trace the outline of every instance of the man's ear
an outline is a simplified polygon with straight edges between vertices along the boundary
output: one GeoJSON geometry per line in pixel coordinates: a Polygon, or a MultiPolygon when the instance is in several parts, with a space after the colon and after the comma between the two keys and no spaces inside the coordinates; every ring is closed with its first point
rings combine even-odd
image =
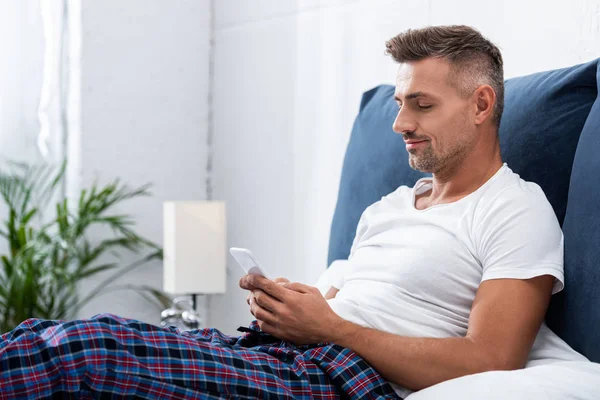
{"type": "Polygon", "coordinates": [[[473,97],[475,101],[475,123],[479,125],[492,118],[494,112],[494,108],[496,101],[496,95],[494,89],[489,85],[482,85],[477,88],[473,94],[473,97]]]}

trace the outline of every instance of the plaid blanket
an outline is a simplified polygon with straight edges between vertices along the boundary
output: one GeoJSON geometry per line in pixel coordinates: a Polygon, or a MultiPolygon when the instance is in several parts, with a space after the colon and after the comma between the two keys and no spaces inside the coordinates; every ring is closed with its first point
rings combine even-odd
{"type": "Polygon", "coordinates": [[[261,332],[255,320],[241,337],[229,336],[210,328],[183,333],[173,327],[165,329],[149,324],[108,314],[100,314],[90,319],[65,322],[48,320],[28,319],[13,330],[0,336],[0,399],[59,398],[80,398],[215,399],[234,398],[301,399],[315,398],[324,399],[348,398],[355,399],[398,399],[391,386],[371,367],[352,350],[330,343],[296,346],[261,332]]]}

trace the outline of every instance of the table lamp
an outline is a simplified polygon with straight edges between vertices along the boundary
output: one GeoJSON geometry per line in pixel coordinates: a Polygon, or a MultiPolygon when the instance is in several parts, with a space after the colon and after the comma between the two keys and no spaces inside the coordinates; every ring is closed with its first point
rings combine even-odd
{"type": "Polygon", "coordinates": [[[193,309],[196,310],[196,295],[225,293],[226,289],[226,218],[224,202],[214,201],[178,201],[176,202],[165,202],[163,206],[163,245],[164,249],[163,290],[168,293],[182,295],[192,295],[193,309]]]}

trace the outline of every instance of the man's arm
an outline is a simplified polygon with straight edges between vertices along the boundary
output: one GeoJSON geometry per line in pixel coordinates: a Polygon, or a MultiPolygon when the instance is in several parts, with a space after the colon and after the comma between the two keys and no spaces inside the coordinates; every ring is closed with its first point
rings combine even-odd
{"type": "Polygon", "coordinates": [[[486,281],[481,284],[473,304],[467,335],[463,337],[441,339],[404,337],[366,328],[344,321],[338,328],[333,341],[356,352],[387,379],[411,390],[419,390],[456,377],[492,370],[512,370],[524,367],[530,350],[544,317],[549,301],[554,277],[548,275],[526,280],[503,279],[486,281]]]}
{"type": "Polygon", "coordinates": [[[525,364],[549,303],[554,277],[546,275],[527,280],[501,279],[484,281],[480,286],[472,306],[468,331],[465,337],[449,338],[427,338],[405,337],[362,327],[339,318],[316,289],[297,283],[272,285],[261,278],[240,282],[242,287],[248,289],[259,289],[251,309],[263,330],[283,339],[303,343],[330,341],[351,349],[362,357],[388,380],[412,390],[419,390],[456,377],[492,370],[508,370],[522,368],[525,364]]]}
{"type": "Polygon", "coordinates": [[[338,289],[332,286],[331,286],[327,293],[326,293],[324,297],[327,300],[334,298],[339,291],[338,289]]]}

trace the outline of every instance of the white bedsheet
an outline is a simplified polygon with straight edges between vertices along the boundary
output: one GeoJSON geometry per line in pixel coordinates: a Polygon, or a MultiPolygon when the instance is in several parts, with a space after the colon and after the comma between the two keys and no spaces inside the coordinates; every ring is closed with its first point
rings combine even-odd
{"type": "Polygon", "coordinates": [[[546,364],[515,371],[495,371],[466,376],[441,383],[409,395],[405,400],[451,400],[455,399],[468,400],[482,399],[489,400],[595,400],[600,399],[600,364],[586,361],[566,361],[546,364]]]}

